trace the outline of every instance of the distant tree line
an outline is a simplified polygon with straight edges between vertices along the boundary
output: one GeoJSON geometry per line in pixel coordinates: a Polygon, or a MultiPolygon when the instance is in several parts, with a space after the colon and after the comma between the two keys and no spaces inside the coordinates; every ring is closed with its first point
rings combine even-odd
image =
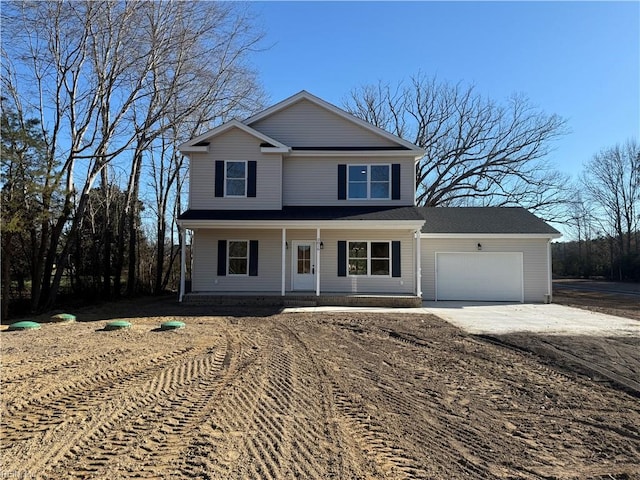
{"type": "Polygon", "coordinates": [[[2,315],[6,317],[11,299],[25,298],[31,312],[51,308],[61,294],[105,299],[175,288],[177,261],[181,246],[175,216],[185,208],[183,187],[187,176],[186,165],[175,145],[231,118],[250,114],[263,108],[264,96],[255,71],[248,65],[250,54],[258,48],[262,37],[243,4],[210,2],[95,2],[87,0],[68,2],[4,2],[2,10],[2,244],[2,315]]]}
{"type": "Polygon", "coordinates": [[[567,225],[571,227],[575,241],[554,245],[554,272],[559,275],[586,277],[598,276],[614,280],[640,281],[640,147],[634,138],[626,142],[602,150],[585,163],[583,171],[573,186],[568,188],[572,193],[566,208],[567,225]]]}

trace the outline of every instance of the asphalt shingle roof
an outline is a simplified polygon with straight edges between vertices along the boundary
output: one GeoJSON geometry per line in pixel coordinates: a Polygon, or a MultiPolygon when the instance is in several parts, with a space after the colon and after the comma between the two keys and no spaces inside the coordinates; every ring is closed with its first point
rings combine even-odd
{"type": "Polygon", "coordinates": [[[557,230],[525,209],[518,207],[421,207],[419,209],[425,221],[421,233],[484,234],[560,234],[557,230]]]}
{"type": "Polygon", "coordinates": [[[211,220],[260,221],[322,221],[333,220],[348,221],[369,220],[384,221],[405,220],[424,221],[421,233],[456,234],[536,234],[557,235],[558,231],[525,209],[518,207],[410,207],[350,206],[289,206],[279,210],[187,210],[179,216],[179,220],[211,220]]]}
{"type": "Polygon", "coordinates": [[[234,220],[245,221],[312,220],[341,220],[345,221],[364,220],[381,220],[385,221],[402,220],[414,220],[419,221],[423,219],[419,209],[415,207],[398,207],[344,206],[337,207],[333,206],[289,206],[279,210],[187,210],[179,216],[179,220],[234,220]]]}

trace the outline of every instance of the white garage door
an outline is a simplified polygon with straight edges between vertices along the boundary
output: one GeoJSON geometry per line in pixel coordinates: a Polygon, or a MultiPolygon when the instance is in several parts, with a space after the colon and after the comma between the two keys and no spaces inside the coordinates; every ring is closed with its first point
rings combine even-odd
{"type": "Polygon", "coordinates": [[[510,301],[523,302],[523,257],[521,252],[496,253],[492,252],[474,252],[466,253],[458,252],[436,253],[436,300],[510,301]]]}

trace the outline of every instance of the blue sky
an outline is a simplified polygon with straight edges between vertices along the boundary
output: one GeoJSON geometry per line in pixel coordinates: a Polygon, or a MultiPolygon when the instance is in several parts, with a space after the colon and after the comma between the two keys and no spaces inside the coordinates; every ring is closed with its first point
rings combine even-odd
{"type": "Polygon", "coordinates": [[[264,46],[271,48],[253,57],[272,104],[304,89],[338,106],[353,87],[382,80],[394,83],[420,71],[428,76],[435,75],[442,80],[475,84],[477,91],[501,102],[513,93],[522,93],[547,113],[555,113],[567,119],[571,133],[556,143],[550,158],[561,171],[576,175],[582,168],[582,164],[601,149],[623,142],[632,137],[640,139],[640,2],[258,2],[250,5],[266,34],[264,46]]]}

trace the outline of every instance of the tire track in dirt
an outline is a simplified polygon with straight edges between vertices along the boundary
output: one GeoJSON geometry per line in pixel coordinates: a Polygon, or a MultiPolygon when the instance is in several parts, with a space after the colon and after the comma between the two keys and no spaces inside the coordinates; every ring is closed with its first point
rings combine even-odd
{"type": "MultiPolygon", "coordinates": [[[[489,410],[472,422],[480,428],[473,427],[467,418],[459,414],[470,402],[469,398],[455,399],[456,382],[424,388],[421,380],[429,379],[428,368],[416,375],[416,361],[402,365],[390,355],[382,356],[375,351],[389,352],[389,348],[384,346],[389,341],[396,343],[402,352],[398,357],[419,358],[435,343],[431,340],[412,333],[366,325],[358,328],[347,328],[346,336],[340,335],[338,343],[347,344],[342,349],[333,351],[332,355],[340,365],[352,365],[353,369],[340,371],[349,383],[356,375],[370,385],[355,398],[347,393],[350,387],[348,382],[341,389],[342,378],[334,378],[337,401],[349,419],[347,425],[359,440],[363,450],[370,451],[377,457],[376,462],[386,474],[398,479],[401,471],[406,478],[430,478],[446,476],[450,478],[495,478],[497,470],[491,466],[502,463],[499,452],[508,450],[510,440],[503,435],[490,440],[482,426],[497,422],[498,414],[489,410]],[[390,414],[403,418],[403,438],[394,438],[383,426],[390,414]],[[343,353],[357,351],[359,339],[364,334],[370,349],[350,356],[343,353]],[[446,470],[429,468],[429,465],[448,465],[446,470]],[[369,406],[377,404],[387,406],[383,412],[369,406]],[[427,462],[423,452],[428,452],[436,461],[427,462]],[[432,427],[431,434],[424,431],[424,424],[432,427]],[[406,379],[412,379],[411,388],[407,388],[406,379]]],[[[514,475],[520,478],[537,478],[518,469],[502,465],[500,474],[514,475]]],[[[468,348],[465,336],[454,336],[453,343],[460,342],[468,348]]],[[[474,370],[468,365],[462,365],[458,368],[474,370]]]]}
{"type": "MultiPolygon", "coordinates": [[[[526,363],[539,379],[531,378],[535,385],[543,376],[549,381],[567,382],[570,378],[515,352],[498,350],[487,352],[485,346],[468,337],[461,337],[451,344],[459,359],[448,366],[451,380],[445,383],[445,397],[441,405],[441,412],[432,420],[438,431],[446,433],[447,442],[442,445],[448,452],[457,452],[462,472],[470,471],[475,478],[491,478],[495,475],[523,478],[538,478],[539,474],[532,470],[535,465],[543,465],[553,457],[553,452],[537,446],[537,455],[533,457],[527,454],[531,446],[535,445],[535,434],[522,427],[533,417],[538,421],[538,412],[526,412],[513,403],[513,396],[521,393],[530,394],[522,380],[511,380],[509,372],[526,363]],[[510,423],[502,425],[505,414],[518,424],[515,438],[510,435],[510,428],[517,428],[510,423]],[[471,412],[471,408],[482,398],[492,400],[471,412]],[[522,457],[505,456],[504,452],[509,452],[520,449],[522,457]],[[521,459],[529,457],[530,467],[524,467],[521,459]],[[476,381],[469,372],[478,372],[476,381]],[[466,385],[457,380],[466,376],[466,385]]],[[[544,409],[544,403],[541,399],[539,406],[544,409]]]]}
{"type": "MultiPolygon", "coordinates": [[[[383,427],[384,419],[376,419],[377,409],[375,399],[365,398],[361,392],[352,395],[348,393],[349,389],[341,384],[357,376],[371,382],[375,389],[384,388],[385,379],[381,377],[374,361],[353,362],[353,358],[343,352],[358,352],[357,358],[367,357],[367,352],[360,352],[361,348],[357,343],[349,340],[371,332],[370,326],[352,322],[337,322],[336,326],[326,323],[321,331],[309,331],[309,325],[300,326],[298,330],[305,333],[305,340],[315,347],[324,346],[323,358],[333,358],[335,362],[325,363],[323,370],[330,388],[334,413],[346,442],[351,444],[351,450],[364,458],[353,458],[359,464],[360,474],[366,477],[404,479],[432,478],[424,468],[421,456],[399,438],[383,427]],[[340,372],[338,376],[332,372],[340,372]]],[[[397,401],[401,403],[405,400],[399,397],[397,401]]]]}
{"type": "MultiPolygon", "coordinates": [[[[2,418],[3,425],[16,421],[15,438],[24,438],[13,445],[3,436],[0,472],[15,472],[41,479],[204,478],[286,480],[442,478],[454,479],[637,478],[640,455],[639,409],[633,399],[545,363],[536,356],[475,340],[433,317],[389,314],[348,314],[206,317],[194,318],[186,331],[158,334],[140,330],[109,337],[108,345],[87,326],[80,349],[87,355],[86,379],[80,379],[76,366],[10,387],[10,392],[37,387],[40,381],[54,385],[38,401],[12,405],[14,416],[2,418]],[[122,346],[128,358],[116,364],[94,358],[122,346]],[[88,382],[76,397],[66,386],[88,382]],[[186,352],[166,361],[157,360],[182,349],[186,352]],[[126,372],[122,378],[111,372],[122,365],[126,372]],[[130,358],[140,359],[140,365],[127,365],[130,358]]],[[[21,368],[40,370],[51,353],[56,360],[68,361],[76,343],[63,335],[7,336],[12,360],[34,357],[21,368]]]]}
{"type": "Polygon", "coordinates": [[[384,475],[399,479],[426,479],[431,477],[421,466],[422,461],[414,457],[399,446],[397,441],[384,428],[367,410],[352,400],[349,395],[343,392],[337,383],[333,383],[334,399],[338,410],[342,415],[345,422],[347,431],[353,436],[365,454],[373,457],[377,466],[384,475]]]}
{"type": "MultiPolygon", "coordinates": [[[[19,382],[26,379],[34,380],[39,377],[50,375],[56,375],[66,369],[73,369],[85,365],[90,362],[96,362],[111,358],[115,355],[121,355],[127,352],[123,349],[117,349],[104,353],[100,353],[79,358],[75,358],[59,361],[62,359],[50,358],[47,359],[47,365],[37,368],[31,367],[28,373],[24,373],[24,365],[27,361],[18,362],[14,365],[2,364],[2,382],[6,385],[19,382]],[[18,370],[18,373],[11,374],[12,369],[18,370]],[[58,363],[52,364],[57,359],[58,363]]],[[[74,355],[71,352],[69,356],[74,355]]]]}
{"type": "MultiPolygon", "coordinates": [[[[556,431],[553,411],[558,409],[556,402],[546,396],[546,384],[568,385],[575,384],[576,378],[541,363],[534,357],[502,349],[487,349],[486,345],[472,338],[462,337],[452,344],[462,346],[456,367],[462,367],[461,371],[452,370],[452,378],[463,378],[471,372],[482,372],[479,384],[491,386],[491,379],[500,379],[495,392],[496,398],[507,386],[507,391],[520,395],[531,396],[532,390],[529,384],[542,386],[533,389],[533,393],[541,398],[536,402],[542,410],[538,413],[534,411],[525,411],[513,403],[502,408],[496,408],[491,405],[475,410],[471,422],[460,416],[462,405],[470,405],[473,397],[486,397],[486,387],[476,393],[470,385],[456,386],[454,382],[450,387],[463,388],[465,398],[442,411],[448,415],[442,417],[439,429],[446,427],[448,445],[447,450],[457,452],[467,467],[483,466],[473,474],[474,478],[489,477],[494,474],[513,476],[520,478],[538,478],[542,475],[555,475],[552,465],[557,462],[557,446],[550,447],[544,442],[540,442],[539,432],[541,419],[549,425],[548,432],[556,431]],[[509,422],[504,423],[506,435],[495,434],[488,435],[484,425],[499,425],[505,416],[512,418],[518,427],[509,422]],[[509,459],[499,453],[513,450],[514,446],[521,449],[522,455],[509,459]],[[528,373],[526,380],[518,379],[516,371],[528,373]],[[536,426],[536,428],[526,428],[527,424],[536,426]],[[528,463],[524,464],[522,458],[528,458],[528,463]],[[536,455],[531,455],[532,446],[536,455]]],[[[622,414],[616,410],[594,412],[593,417],[580,404],[574,407],[589,418],[600,418],[598,422],[585,422],[593,428],[606,430],[608,435],[618,433],[621,441],[638,440],[638,430],[614,426],[610,420],[622,414]]],[[[576,433],[582,433],[580,425],[585,423],[583,418],[573,417],[573,406],[559,406],[563,409],[557,414],[558,423],[566,423],[571,416],[576,433]]],[[[578,395],[590,392],[591,388],[578,382],[578,395]]],[[[551,433],[556,439],[567,435],[560,430],[559,434],[551,433]]],[[[601,472],[612,471],[612,466],[602,467],[601,472]]],[[[624,472],[629,466],[620,465],[619,471],[624,472]]]]}
{"type": "MultiPolygon", "coordinates": [[[[45,465],[50,468],[75,446],[85,441],[98,431],[109,431],[119,419],[129,415],[137,409],[146,407],[153,399],[153,390],[158,391],[156,375],[168,368],[177,373],[183,366],[170,367],[174,363],[194,355],[194,346],[175,350],[170,353],[127,364],[125,369],[97,374],[75,384],[67,385],[3,416],[2,425],[4,444],[10,446],[3,453],[3,464],[8,460],[6,471],[25,471],[34,475],[40,472],[45,465]],[[37,435],[33,435],[34,425],[37,425],[37,435]]],[[[179,386],[176,375],[172,375],[171,385],[174,390],[179,386]]]]}
{"type": "Polygon", "coordinates": [[[234,359],[240,353],[238,345],[228,339],[224,348],[210,348],[203,354],[187,359],[180,365],[163,371],[146,386],[148,398],[131,407],[125,416],[120,417],[112,428],[105,431],[99,430],[85,441],[85,445],[74,449],[71,456],[50,475],[52,479],[66,473],[68,477],[81,479],[89,477],[105,478],[119,474],[126,475],[136,471],[136,478],[156,478],[171,468],[186,446],[184,440],[201,423],[211,410],[211,404],[234,371],[234,359]],[[82,459],[82,468],[74,467],[82,459]],[[127,461],[115,461],[125,457],[127,461]]]}
{"type": "Polygon", "coordinates": [[[327,420],[318,374],[311,359],[290,343],[290,333],[280,325],[270,325],[270,334],[261,348],[260,360],[244,371],[233,382],[226,397],[221,398],[208,423],[202,428],[198,440],[186,456],[197,460],[185,461],[180,471],[184,477],[199,478],[205,474],[210,478],[257,478],[267,480],[283,480],[293,478],[318,479],[327,478],[326,473],[332,469],[326,464],[331,458],[336,464],[338,459],[334,452],[328,452],[323,446],[326,442],[326,432],[332,429],[327,420]]]}
{"type": "MultiPolygon", "coordinates": [[[[55,408],[55,404],[61,404],[65,407],[70,404],[86,399],[89,394],[111,389],[133,378],[139,377],[148,373],[149,364],[155,369],[161,369],[163,365],[190,354],[195,347],[185,347],[160,355],[155,354],[150,356],[129,355],[127,360],[120,359],[116,362],[112,362],[108,370],[97,372],[79,371],[78,375],[60,383],[52,383],[50,387],[41,389],[36,392],[32,391],[28,397],[21,397],[21,401],[7,402],[6,413],[12,416],[24,411],[28,412],[32,411],[39,412],[48,408],[55,408]]],[[[112,352],[108,352],[103,358],[109,358],[112,352]]],[[[80,404],[80,409],[84,404],[84,400],[80,404]]]]}
{"type": "MultiPolygon", "coordinates": [[[[397,478],[430,478],[444,474],[451,475],[457,473],[473,478],[493,478],[483,460],[474,455],[476,439],[474,435],[469,435],[458,423],[455,418],[449,418],[445,428],[437,418],[429,418],[428,423],[435,427],[436,431],[445,429],[459,439],[453,446],[450,441],[444,442],[439,439],[438,435],[430,436],[421,429],[416,430],[411,427],[411,419],[415,418],[416,412],[427,411],[429,406],[420,395],[408,393],[406,389],[396,383],[394,379],[398,366],[390,367],[390,363],[385,361],[375,364],[362,353],[357,355],[362,364],[353,366],[374,386],[376,393],[375,397],[355,399],[340,388],[340,381],[334,379],[334,388],[337,404],[347,419],[347,425],[360,444],[362,449],[375,457],[377,464],[384,474],[397,478]],[[405,438],[395,437],[383,427],[386,415],[394,415],[406,418],[403,434],[405,438]],[[430,470],[420,452],[427,452],[440,459],[445,459],[450,466],[447,472],[430,470]],[[377,403],[388,407],[382,414],[366,406],[377,403]]],[[[405,348],[422,347],[428,343],[415,337],[407,339],[404,335],[389,335],[390,339],[401,342],[405,348]]],[[[346,358],[340,363],[344,365],[349,363],[346,358]]]]}

